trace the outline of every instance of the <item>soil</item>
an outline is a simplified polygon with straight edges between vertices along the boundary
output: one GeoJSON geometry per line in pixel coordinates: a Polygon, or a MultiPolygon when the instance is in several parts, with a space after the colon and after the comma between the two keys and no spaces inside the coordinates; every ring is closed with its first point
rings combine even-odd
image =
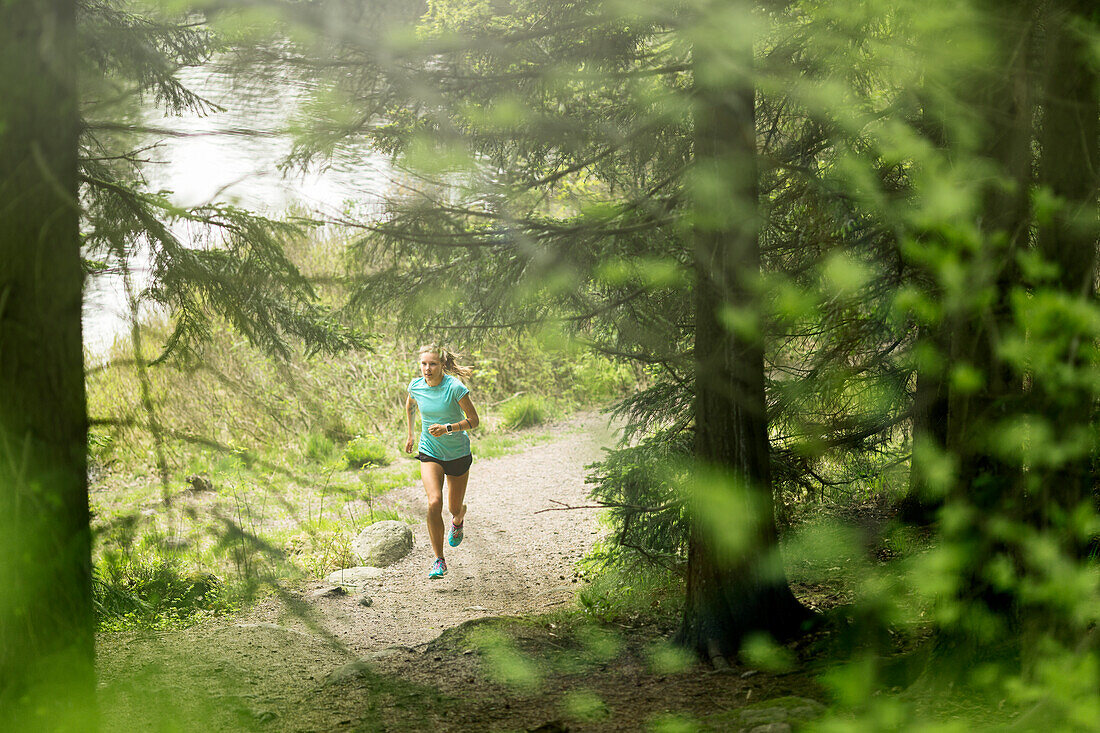
{"type": "MultiPolygon", "coordinates": [[[[401,561],[384,569],[381,580],[343,595],[322,595],[328,586],[319,580],[273,593],[240,615],[178,630],[102,633],[97,645],[100,698],[104,730],[203,730],[316,731],[343,730],[749,730],[756,726],[745,707],[780,698],[822,698],[812,682],[798,675],[776,675],[738,666],[720,673],[679,659],[665,641],[672,630],[658,622],[599,624],[578,609],[577,592],[587,582],[575,566],[601,534],[596,510],[561,508],[588,504],[585,471],[615,439],[603,415],[583,414],[550,428],[555,439],[474,464],[468,489],[465,539],[458,548],[447,548],[448,574],[437,581],[426,576],[433,557],[424,524],[414,528],[415,548],[401,561]]],[[[407,514],[423,513],[424,493],[419,485],[391,491],[384,500],[407,514]]],[[[760,720],[784,727],[785,714],[760,720]]]]}

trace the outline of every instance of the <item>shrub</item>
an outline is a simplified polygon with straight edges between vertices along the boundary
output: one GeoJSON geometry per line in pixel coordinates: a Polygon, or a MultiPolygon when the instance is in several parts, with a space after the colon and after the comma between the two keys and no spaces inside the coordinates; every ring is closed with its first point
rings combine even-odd
{"type": "Polygon", "coordinates": [[[167,558],[132,558],[128,561],[102,563],[96,566],[92,581],[93,603],[97,624],[102,629],[135,627],[158,627],[179,625],[235,610],[237,601],[218,577],[208,573],[189,572],[167,558]]]}
{"type": "Polygon", "coordinates": [[[662,625],[673,625],[681,614],[684,595],[681,573],[651,565],[634,565],[608,564],[599,556],[591,556],[583,562],[582,573],[591,583],[581,587],[577,597],[583,612],[604,622],[631,621],[636,623],[639,618],[662,625]]]}
{"type": "Polygon", "coordinates": [[[680,478],[676,467],[692,454],[692,434],[682,431],[671,433],[660,432],[647,436],[637,443],[610,451],[603,460],[589,467],[588,483],[592,486],[590,494],[596,501],[609,506],[605,518],[611,529],[611,541],[603,549],[604,558],[624,566],[649,565],[670,568],[678,567],[686,558],[688,527],[683,505],[683,498],[678,489],[680,478]]]}
{"type": "Polygon", "coordinates": [[[303,449],[303,453],[305,457],[317,463],[324,463],[331,457],[335,449],[335,444],[333,440],[324,433],[309,433],[306,439],[303,449]]]}
{"type": "Polygon", "coordinates": [[[583,403],[603,401],[615,396],[621,395],[637,382],[637,377],[631,366],[614,362],[604,357],[583,351],[572,365],[573,376],[570,381],[569,390],[573,397],[583,403]]]}
{"type": "Polygon", "coordinates": [[[520,429],[542,424],[546,419],[546,412],[545,403],[540,398],[530,395],[525,395],[505,403],[502,407],[503,424],[508,429],[520,429]]]}
{"type": "Polygon", "coordinates": [[[303,532],[289,538],[284,545],[288,559],[312,574],[320,577],[340,568],[350,567],[359,564],[351,548],[353,538],[353,534],[347,531],[335,529],[322,530],[315,528],[311,531],[303,532]]]}
{"type": "Polygon", "coordinates": [[[357,437],[345,446],[344,455],[349,468],[361,468],[369,465],[382,466],[388,465],[392,462],[385,445],[375,438],[369,438],[357,437]]]}

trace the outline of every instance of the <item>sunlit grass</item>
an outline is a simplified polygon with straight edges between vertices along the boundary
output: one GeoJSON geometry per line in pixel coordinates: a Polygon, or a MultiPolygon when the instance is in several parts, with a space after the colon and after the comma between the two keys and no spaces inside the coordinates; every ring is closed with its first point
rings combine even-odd
{"type": "Polygon", "coordinates": [[[545,399],[531,395],[523,395],[504,404],[501,409],[504,427],[511,430],[527,428],[539,425],[546,421],[548,414],[548,410],[545,399]]]}

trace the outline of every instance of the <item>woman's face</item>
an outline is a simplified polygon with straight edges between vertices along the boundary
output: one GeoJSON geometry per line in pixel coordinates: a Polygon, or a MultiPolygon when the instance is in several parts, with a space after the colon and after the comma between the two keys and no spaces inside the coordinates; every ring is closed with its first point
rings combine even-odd
{"type": "Polygon", "coordinates": [[[442,363],[439,355],[432,352],[425,352],[420,355],[419,365],[423,378],[430,384],[434,384],[440,381],[442,377],[442,363]]]}

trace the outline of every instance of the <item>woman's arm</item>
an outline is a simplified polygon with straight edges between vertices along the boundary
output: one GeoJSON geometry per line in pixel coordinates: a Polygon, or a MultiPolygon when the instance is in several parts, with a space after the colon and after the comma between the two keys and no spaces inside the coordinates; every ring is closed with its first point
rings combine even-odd
{"type": "Polygon", "coordinates": [[[405,452],[410,454],[413,450],[413,433],[415,417],[414,412],[414,406],[415,402],[410,394],[407,395],[405,407],[407,419],[407,438],[405,446],[405,452]]]}
{"type": "Polygon", "coordinates": [[[462,397],[459,401],[459,405],[465,414],[466,418],[453,426],[453,429],[460,430],[467,430],[475,428],[479,425],[479,416],[468,394],[462,397]]]}

